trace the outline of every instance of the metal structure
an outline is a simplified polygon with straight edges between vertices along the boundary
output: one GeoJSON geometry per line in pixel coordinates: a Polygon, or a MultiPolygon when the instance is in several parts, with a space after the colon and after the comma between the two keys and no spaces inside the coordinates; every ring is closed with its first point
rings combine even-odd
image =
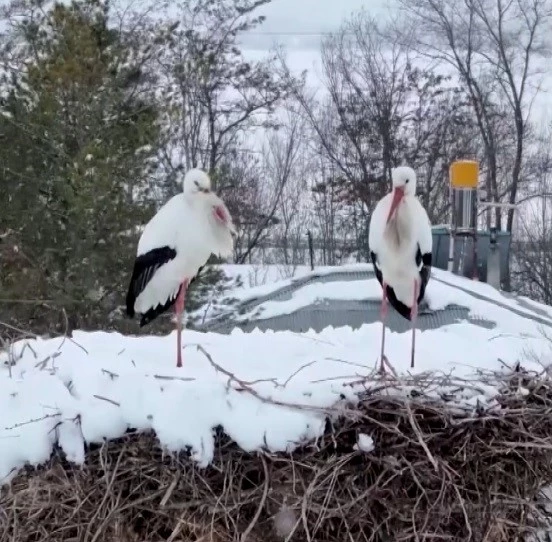
{"type": "MultiPolygon", "coordinates": [[[[461,242],[463,250],[467,246],[466,240],[471,238],[472,268],[472,279],[479,279],[477,260],[477,203],[478,199],[477,190],[479,175],[479,165],[476,161],[460,160],[452,163],[449,171],[452,217],[449,253],[448,270],[453,272],[454,254],[454,248],[457,240],[461,242]]],[[[463,274],[462,267],[466,260],[465,256],[459,259],[460,266],[459,273],[463,274]]]]}
{"type": "Polygon", "coordinates": [[[487,271],[486,282],[497,289],[500,289],[501,279],[500,246],[499,248],[498,241],[497,232],[496,228],[491,228],[489,242],[489,254],[487,260],[487,271]]]}
{"type": "Polygon", "coordinates": [[[455,235],[461,235],[463,234],[472,235],[476,233],[477,225],[477,190],[479,175],[479,165],[476,161],[460,160],[452,163],[449,170],[450,185],[452,202],[452,229],[455,235]]]}
{"type": "MultiPolygon", "coordinates": [[[[380,321],[380,300],[321,299],[318,303],[302,305],[292,312],[283,312],[267,319],[262,316],[263,304],[267,302],[284,302],[292,298],[294,293],[309,284],[342,281],[377,280],[371,266],[367,265],[354,270],[337,268],[334,272],[321,274],[313,273],[276,289],[269,293],[248,299],[222,314],[198,327],[199,331],[211,331],[219,333],[230,333],[235,327],[247,332],[257,329],[262,330],[304,332],[312,329],[318,332],[329,326],[337,327],[346,326],[357,328],[364,324],[380,321]]],[[[474,325],[493,329],[496,324],[484,315],[472,315],[468,308],[460,305],[450,305],[441,310],[432,311],[423,303],[418,318],[418,325],[421,330],[434,329],[462,321],[466,321],[474,325]]],[[[472,297],[509,310],[514,315],[531,319],[552,330],[552,318],[532,306],[517,300],[518,308],[514,308],[497,300],[449,283],[444,279],[432,276],[431,280],[443,283],[451,288],[455,288],[472,297]]],[[[388,320],[389,328],[397,332],[403,332],[410,329],[409,322],[393,311],[389,311],[388,320]]]]}
{"type": "MultiPolygon", "coordinates": [[[[477,264],[477,275],[479,280],[487,282],[497,288],[499,287],[500,278],[508,275],[511,240],[511,233],[494,230],[488,231],[478,230],[476,238],[477,244],[476,251],[478,257],[477,264]]],[[[433,256],[432,265],[437,268],[451,271],[467,278],[472,278],[475,273],[473,267],[473,237],[462,237],[459,242],[454,243],[449,225],[440,225],[432,227],[433,239],[433,256]],[[451,252],[451,240],[453,241],[451,252]]]]}
{"type": "Polygon", "coordinates": [[[498,231],[494,227],[485,232],[478,230],[478,216],[481,209],[487,208],[498,208],[515,209],[517,205],[513,204],[484,201],[481,197],[483,191],[478,190],[479,174],[479,163],[471,160],[458,160],[451,164],[449,170],[450,191],[452,215],[449,229],[448,260],[446,269],[457,274],[477,280],[483,279],[498,289],[501,285],[502,277],[507,276],[509,269],[510,233],[498,231]]]}

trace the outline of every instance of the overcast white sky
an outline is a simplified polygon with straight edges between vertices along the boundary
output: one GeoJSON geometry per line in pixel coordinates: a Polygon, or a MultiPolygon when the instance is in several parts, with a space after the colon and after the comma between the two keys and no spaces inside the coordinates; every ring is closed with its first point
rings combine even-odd
{"type": "Polygon", "coordinates": [[[388,0],[273,0],[269,4],[259,9],[258,13],[266,16],[266,21],[243,40],[244,46],[249,49],[268,49],[275,40],[285,44],[291,49],[318,49],[320,42],[320,34],[337,30],[344,20],[349,17],[352,13],[363,9],[375,16],[385,13],[388,0]]]}
{"type": "MultiPolygon", "coordinates": [[[[276,43],[284,45],[287,53],[288,67],[299,73],[305,69],[309,71],[308,81],[315,87],[320,79],[320,43],[325,34],[337,30],[350,15],[363,9],[376,18],[386,18],[397,9],[395,0],[273,0],[269,4],[259,9],[258,13],[266,16],[265,22],[258,28],[242,37],[241,42],[248,57],[258,59],[263,58],[276,43]]],[[[537,122],[550,122],[552,118],[550,105],[552,82],[548,76],[533,106],[532,115],[537,122]]]]}
{"type": "Polygon", "coordinates": [[[260,58],[277,43],[286,47],[288,64],[292,70],[299,72],[305,69],[309,70],[309,80],[314,81],[319,70],[320,46],[323,35],[337,30],[350,15],[363,9],[375,17],[385,17],[393,4],[393,0],[273,0],[269,4],[259,9],[258,13],[266,16],[266,20],[261,26],[242,37],[241,42],[249,57],[260,58]]]}

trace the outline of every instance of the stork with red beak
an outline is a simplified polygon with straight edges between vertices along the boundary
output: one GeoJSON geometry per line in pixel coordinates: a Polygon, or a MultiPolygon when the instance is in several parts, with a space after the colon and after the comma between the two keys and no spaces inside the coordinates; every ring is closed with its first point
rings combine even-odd
{"type": "Polygon", "coordinates": [[[222,200],[212,191],[210,178],[206,172],[198,169],[190,169],[182,180],[183,191],[171,198],[145,226],[139,241],[126,300],[128,317],[140,314],[140,327],[147,325],[174,305],[176,316],[177,346],[177,367],[182,367],[182,320],[188,288],[212,254],[225,258],[232,255],[236,230],[228,209],[222,200]]]}
{"type": "Polygon", "coordinates": [[[432,260],[432,235],[431,226],[427,213],[415,195],[416,189],[416,174],[412,168],[403,166],[392,169],[392,178],[393,190],[379,201],[375,208],[370,220],[369,237],[370,253],[376,276],[383,289],[381,309],[382,327],[381,354],[381,372],[385,372],[385,364],[390,365],[385,355],[385,329],[388,301],[397,312],[412,323],[411,367],[414,367],[415,347],[415,330],[418,307],[423,298],[430,275],[432,260]]]}

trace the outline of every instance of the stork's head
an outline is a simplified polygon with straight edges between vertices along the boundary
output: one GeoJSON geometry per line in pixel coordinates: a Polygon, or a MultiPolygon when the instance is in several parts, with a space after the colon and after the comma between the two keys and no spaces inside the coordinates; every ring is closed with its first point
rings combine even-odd
{"type": "Polygon", "coordinates": [[[393,197],[387,221],[388,223],[398,208],[405,195],[415,195],[416,189],[416,174],[412,168],[405,166],[392,168],[393,197]]]}
{"type": "Polygon", "coordinates": [[[207,173],[200,169],[195,168],[188,171],[185,176],[183,182],[183,190],[185,194],[206,193],[211,193],[211,183],[210,178],[207,173]]]}

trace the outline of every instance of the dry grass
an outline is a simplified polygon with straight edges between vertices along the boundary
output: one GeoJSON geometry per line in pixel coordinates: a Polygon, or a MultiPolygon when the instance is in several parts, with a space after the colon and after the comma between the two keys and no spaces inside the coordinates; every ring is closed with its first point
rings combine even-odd
{"type": "Polygon", "coordinates": [[[0,499],[0,542],[60,541],[105,542],[171,541],[176,542],[270,542],[274,541],[329,542],[471,541],[494,542],[515,542],[537,525],[540,515],[536,500],[543,485],[552,482],[552,384],[546,376],[524,373],[519,368],[507,377],[485,376],[502,390],[495,405],[470,412],[451,403],[446,396],[439,400],[428,394],[439,382],[420,379],[408,387],[416,391],[405,395],[390,391],[366,394],[358,406],[328,420],[326,434],[317,441],[303,445],[292,454],[245,453],[220,432],[212,466],[200,470],[183,452],[178,455],[163,454],[153,434],[135,434],[89,449],[84,468],[68,464],[58,452],[44,468],[22,471],[0,499]],[[355,449],[359,432],[371,435],[377,447],[369,454],[355,449]]]}

